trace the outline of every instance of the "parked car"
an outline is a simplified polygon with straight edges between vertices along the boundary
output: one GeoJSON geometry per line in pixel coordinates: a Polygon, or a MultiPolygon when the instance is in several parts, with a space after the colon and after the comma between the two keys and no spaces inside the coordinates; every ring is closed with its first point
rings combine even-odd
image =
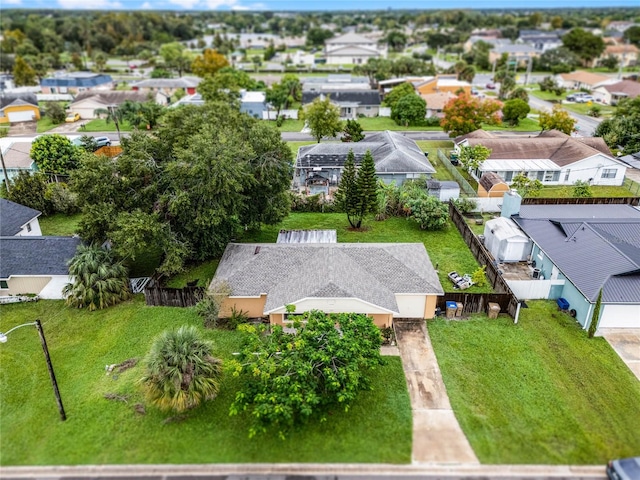
{"type": "Polygon", "coordinates": [[[111,141],[108,137],[104,136],[99,136],[101,137],[95,137],[94,140],[98,148],[105,146],[111,146],[111,141]]]}
{"type": "Polygon", "coordinates": [[[592,102],[594,101],[594,97],[591,95],[587,94],[577,97],[576,99],[576,103],[583,103],[592,102]]]}
{"type": "Polygon", "coordinates": [[[487,83],[485,87],[490,90],[492,90],[496,89],[496,85],[493,83],[487,83]]]}
{"type": "Polygon", "coordinates": [[[566,100],[571,102],[584,103],[581,99],[585,97],[589,97],[592,102],[593,98],[593,97],[587,93],[583,92],[578,92],[567,95],[566,100]]]}
{"type": "Polygon", "coordinates": [[[73,123],[80,120],[81,118],[80,114],[76,112],[70,112],[72,113],[68,113],[65,119],[65,122],[68,123],[73,123]]]}
{"type": "Polygon", "coordinates": [[[633,457],[635,458],[630,458],[614,460],[609,462],[606,469],[607,477],[611,480],[635,480],[640,479],[640,457],[633,457]]]}

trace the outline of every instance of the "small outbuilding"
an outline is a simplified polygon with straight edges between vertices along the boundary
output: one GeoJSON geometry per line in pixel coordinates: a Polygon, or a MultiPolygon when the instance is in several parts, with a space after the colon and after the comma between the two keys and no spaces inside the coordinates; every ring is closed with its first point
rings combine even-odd
{"type": "Polygon", "coordinates": [[[478,183],[478,197],[502,197],[510,188],[507,183],[503,180],[501,176],[493,172],[484,172],[478,183]]]}
{"type": "Polygon", "coordinates": [[[452,199],[458,199],[460,196],[460,187],[458,183],[454,181],[449,181],[427,180],[427,190],[429,195],[434,196],[443,202],[447,202],[452,199]]]}
{"type": "Polygon", "coordinates": [[[484,232],[485,246],[498,262],[516,262],[525,261],[531,253],[532,247],[532,243],[528,236],[522,232],[518,226],[511,219],[503,217],[499,217],[486,222],[484,232]]]}

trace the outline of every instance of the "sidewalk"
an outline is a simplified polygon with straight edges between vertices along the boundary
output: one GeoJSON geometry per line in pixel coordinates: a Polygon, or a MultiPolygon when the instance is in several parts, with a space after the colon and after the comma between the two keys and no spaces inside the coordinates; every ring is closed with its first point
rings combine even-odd
{"type": "Polygon", "coordinates": [[[431,345],[424,320],[418,321],[394,321],[397,340],[410,395],[413,414],[413,437],[412,460],[414,464],[433,463],[478,464],[478,460],[460,426],[452,410],[433,349],[431,345]]]}

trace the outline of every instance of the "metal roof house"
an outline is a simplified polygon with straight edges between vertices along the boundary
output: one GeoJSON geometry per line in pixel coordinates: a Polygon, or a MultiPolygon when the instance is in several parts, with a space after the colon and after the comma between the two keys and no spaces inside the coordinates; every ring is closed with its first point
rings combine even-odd
{"type": "Polygon", "coordinates": [[[400,186],[406,179],[414,179],[423,176],[429,178],[435,172],[434,168],[414,141],[396,132],[385,131],[369,136],[364,141],[352,143],[322,143],[301,147],[296,158],[294,178],[294,188],[312,194],[323,193],[327,195],[331,194],[337,187],[349,150],[353,150],[356,165],[360,164],[366,152],[370,151],[374,160],[377,176],[386,183],[396,182],[400,186]]]}
{"type": "Polygon", "coordinates": [[[213,289],[220,282],[226,282],[232,291],[221,306],[222,315],[234,308],[246,311],[250,317],[268,316],[271,323],[285,325],[290,321],[287,305],[295,305],[295,315],[312,310],[321,310],[328,313],[361,313],[369,315],[377,326],[390,326],[395,318],[433,318],[438,296],[445,294],[423,244],[321,243],[229,244],[226,248],[211,284],[213,289]]]}
{"type": "Polygon", "coordinates": [[[340,117],[343,119],[355,119],[362,115],[369,117],[373,117],[378,116],[380,110],[381,98],[379,90],[340,90],[328,91],[324,90],[320,91],[303,91],[301,104],[304,106],[310,104],[318,97],[322,100],[328,96],[330,103],[334,104],[340,108],[340,117]]]}
{"type": "Polygon", "coordinates": [[[547,283],[546,294],[538,298],[556,299],[561,297],[569,301],[569,310],[584,329],[589,327],[597,297],[602,289],[602,303],[598,328],[640,328],[640,209],[627,205],[522,205],[512,219],[533,243],[530,258],[535,265],[538,275],[536,282],[547,283]]]}

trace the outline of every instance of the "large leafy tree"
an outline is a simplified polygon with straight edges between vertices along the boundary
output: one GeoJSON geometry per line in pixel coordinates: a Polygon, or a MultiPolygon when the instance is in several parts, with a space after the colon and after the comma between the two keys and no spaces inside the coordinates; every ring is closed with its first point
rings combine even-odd
{"type": "Polygon", "coordinates": [[[503,111],[503,121],[507,122],[510,126],[517,126],[521,120],[527,117],[527,116],[530,111],[530,107],[527,102],[523,100],[518,98],[514,98],[506,101],[503,106],[502,113],[503,111]]]}
{"type": "Polygon", "coordinates": [[[175,330],[166,330],[154,340],[150,351],[145,359],[145,374],[142,381],[147,399],[162,410],[170,410],[180,413],[198,406],[204,401],[211,400],[217,396],[222,378],[222,361],[213,356],[213,344],[204,338],[194,326],[183,326],[175,330]]]}
{"type": "Polygon", "coordinates": [[[500,123],[499,111],[501,110],[502,104],[496,100],[488,99],[485,100],[463,93],[447,102],[443,110],[444,116],[441,122],[443,129],[448,132],[450,137],[454,137],[475,131],[481,127],[483,123],[495,125],[500,123]]]}
{"type": "Polygon", "coordinates": [[[423,98],[413,92],[412,94],[406,95],[399,99],[391,109],[391,118],[398,124],[406,127],[417,124],[425,118],[426,114],[426,102],[423,98]]]}
{"type": "Polygon", "coordinates": [[[14,79],[16,86],[25,86],[32,85],[36,84],[36,72],[27,62],[22,56],[16,56],[14,65],[13,69],[13,73],[14,79]]]}
{"type": "Polygon", "coordinates": [[[242,325],[238,328],[246,334],[245,346],[232,364],[234,375],[246,379],[229,410],[233,416],[247,411],[252,419],[249,430],[250,437],[274,427],[282,437],[289,428],[311,419],[326,420],[328,408],[341,408],[347,410],[357,396],[359,391],[370,386],[367,376],[369,371],[382,363],[380,355],[381,336],[379,330],[367,315],[351,313],[333,314],[313,311],[303,314],[304,322],[295,322],[296,334],[284,333],[281,326],[274,326],[271,335],[264,335],[263,329],[250,325],[242,325]]]}
{"type": "Polygon", "coordinates": [[[2,182],[2,196],[12,201],[40,211],[45,215],[53,212],[53,205],[46,195],[47,189],[47,179],[41,172],[31,172],[24,170],[20,170],[17,175],[10,180],[10,191],[6,192],[5,182],[2,182]]]}
{"type": "Polygon", "coordinates": [[[537,179],[531,179],[523,172],[515,176],[512,181],[511,186],[513,189],[517,190],[519,194],[523,197],[537,197],[540,193],[543,186],[541,181],[537,179]]]}
{"type": "Polygon", "coordinates": [[[562,41],[564,46],[579,57],[584,66],[590,66],[596,58],[600,56],[605,49],[605,43],[601,36],[592,33],[579,28],[574,28],[562,37],[562,41]]]}
{"type": "Polygon", "coordinates": [[[365,138],[362,127],[358,121],[354,120],[348,119],[345,123],[343,130],[343,135],[341,138],[341,142],[359,142],[365,138]]]}
{"type": "Polygon", "coordinates": [[[571,50],[563,46],[554,49],[550,49],[542,53],[539,58],[534,58],[534,66],[536,70],[549,71],[555,74],[570,72],[574,70],[580,63],[580,58],[571,50]]]}
{"type": "Polygon", "coordinates": [[[30,155],[36,164],[39,170],[47,174],[67,174],[76,167],[80,152],[77,147],[73,145],[69,139],[65,136],[57,134],[48,134],[40,136],[33,141],[30,155]]]}
{"type": "Polygon", "coordinates": [[[594,133],[594,136],[602,137],[610,148],[623,154],[633,154],[640,151],[640,96],[633,99],[624,99],[618,103],[617,108],[612,117],[604,120],[599,124],[594,133]]]}
{"type": "Polygon", "coordinates": [[[169,42],[171,43],[166,43],[161,46],[159,52],[164,61],[166,66],[177,71],[178,75],[182,76],[183,72],[190,68],[192,61],[191,54],[186,49],[184,45],[179,42],[169,42]]]}
{"type": "Polygon", "coordinates": [[[405,82],[391,89],[391,91],[387,94],[386,94],[382,103],[383,105],[388,107],[393,108],[399,100],[407,95],[415,94],[415,89],[413,85],[409,82],[405,82]]]}
{"type": "Polygon", "coordinates": [[[111,251],[94,245],[80,245],[76,254],[71,260],[69,266],[69,273],[73,281],[64,287],[63,294],[66,298],[66,303],[72,307],[81,308],[86,308],[90,311],[101,309],[114,305],[129,298],[130,292],[127,270],[121,262],[117,260],[111,251]]]}
{"type": "Polygon", "coordinates": [[[213,75],[223,68],[228,67],[229,63],[225,56],[212,49],[205,49],[202,55],[197,56],[193,61],[191,65],[191,71],[196,75],[202,77],[209,75],[213,75]]]}
{"type": "Polygon", "coordinates": [[[542,130],[550,130],[555,129],[569,135],[574,131],[576,122],[577,122],[568,112],[558,105],[554,105],[551,111],[544,111],[540,113],[539,120],[539,124],[542,130]]]}
{"type": "Polygon", "coordinates": [[[302,119],[307,123],[313,137],[320,143],[321,139],[327,137],[334,137],[342,130],[342,124],[340,120],[340,114],[339,107],[331,103],[329,94],[323,98],[316,97],[310,105],[306,106],[302,113],[302,119]]]}
{"type": "Polygon", "coordinates": [[[475,145],[473,146],[465,146],[461,147],[459,155],[460,161],[465,168],[470,171],[478,169],[482,164],[491,154],[491,149],[488,148],[482,145],[475,145]]]}
{"type": "Polygon", "coordinates": [[[165,108],[152,100],[144,102],[138,102],[127,100],[117,108],[119,118],[127,122],[134,127],[144,129],[151,129],[155,128],[161,116],[163,115],[165,108]]]}

